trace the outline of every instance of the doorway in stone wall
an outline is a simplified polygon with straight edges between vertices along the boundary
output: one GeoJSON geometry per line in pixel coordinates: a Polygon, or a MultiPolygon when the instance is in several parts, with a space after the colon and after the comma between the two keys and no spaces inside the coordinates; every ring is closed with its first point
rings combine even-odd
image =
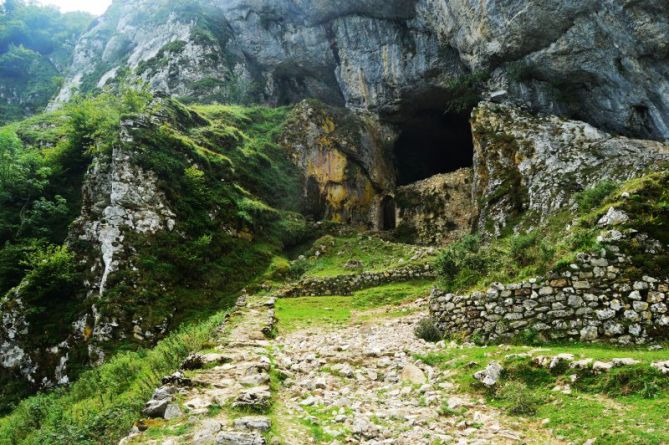
{"type": "Polygon", "coordinates": [[[396,217],[396,208],[395,199],[391,196],[385,196],[381,202],[381,207],[380,211],[381,215],[381,220],[380,229],[385,231],[390,230],[394,230],[397,224],[396,217]]]}

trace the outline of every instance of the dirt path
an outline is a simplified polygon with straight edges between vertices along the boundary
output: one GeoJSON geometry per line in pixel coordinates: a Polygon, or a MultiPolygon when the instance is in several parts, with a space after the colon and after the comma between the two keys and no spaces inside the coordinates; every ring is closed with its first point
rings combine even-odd
{"type": "Polygon", "coordinates": [[[285,379],[275,400],[276,431],[281,443],[293,445],[313,443],[396,444],[408,445],[454,443],[460,444],[561,443],[540,430],[505,417],[483,403],[457,391],[447,373],[418,362],[413,356],[436,351],[436,345],[417,339],[413,333],[414,325],[423,315],[413,307],[409,307],[411,314],[401,318],[377,318],[371,321],[355,323],[348,327],[323,331],[317,327],[299,331],[277,338],[274,343],[274,360],[285,379]],[[439,415],[444,401],[450,409],[463,413],[456,415],[439,415]]]}

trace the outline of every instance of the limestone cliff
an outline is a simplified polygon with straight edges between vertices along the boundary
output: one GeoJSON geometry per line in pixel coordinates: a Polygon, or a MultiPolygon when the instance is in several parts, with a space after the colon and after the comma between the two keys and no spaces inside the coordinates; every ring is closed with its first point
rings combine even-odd
{"type": "Polygon", "coordinates": [[[313,0],[265,0],[169,1],[128,0],[115,2],[79,41],[68,76],[58,100],[66,100],[77,87],[87,90],[133,73],[151,84],[153,88],[191,100],[206,101],[262,102],[282,105],[313,97],[334,104],[394,114],[404,107],[431,103],[444,107],[459,99],[457,86],[474,74],[488,78],[486,96],[512,103],[530,105],[534,111],[574,117],[610,131],[646,138],[669,138],[669,42],[669,4],[652,0],[563,1],[558,4],[543,0],[496,2],[429,0],[395,1],[379,0],[326,2],[313,0]]]}
{"type": "Polygon", "coordinates": [[[374,115],[367,113],[354,113],[345,109],[330,107],[311,101],[304,101],[293,110],[282,136],[282,143],[303,175],[303,205],[305,212],[318,220],[323,219],[371,228],[377,225],[380,201],[384,195],[391,192],[395,185],[395,173],[392,161],[392,145],[395,135],[391,128],[382,125],[374,115]]]}
{"type": "Polygon", "coordinates": [[[522,214],[539,222],[556,211],[574,205],[574,194],[606,180],[620,181],[636,177],[650,170],[657,169],[669,159],[669,148],[663,143],[612,136],[583,122],[567,120],[553,116],[536,116],[511,106],[483,102],[473,112],[472,123],[475,147],[473,192],[479,211],[477,227],[481,232],[498,235],[505,226],[522,214]]]}

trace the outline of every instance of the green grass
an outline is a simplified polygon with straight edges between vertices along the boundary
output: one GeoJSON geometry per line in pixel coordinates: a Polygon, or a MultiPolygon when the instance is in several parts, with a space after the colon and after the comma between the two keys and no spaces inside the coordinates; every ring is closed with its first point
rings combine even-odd
{"type": "Polygon", "coordinates": [[[305,252],[298,252],[308,258],[304,275],[308,277],[330,277],[339,275],[360,273],[361,271],[376,272],[399,267],[408,264],[410,259],[419,249],[415,246],[387,241],[372,234],[357,234],[353,235],[336,237],[328,235],[316,240],[305,252]],[[344,266],[351,260],[360,261],[363,266],[358,269],[349,269],[344,266]]]}
{"type": "Polygon", "coordinates": [[[224,321],[225,313],[219,313],[203,322],[185,326],[162,341],[152,350],[120,353],[98,368],[84,372],[78,381],[66,388],[34,396],[24,400],[12,414],[0,420],[0,443],[21,444],[87,444],[114,443],[127,434],[135,420],[139,419],[142,406],[158,385],[163,375],[173,372],[188,354],[209,346],[211,333],[224,321]]]}
{"type": "Polygon", "coordinates": [[[385,285],[356,292],[351,296],[327,296],[288,298],[278,300],[276,310],[280,331],[284,333],[306,328],[327,326],[332,327],[347,325],[355,319],[365,319],[365,311],[381,307],[389,307],[384,316],[406,315],[406,312],[396,312],[392,310],[393,307],[420,297],[427,297],[433,282],[421,280],[412,282],[385,285]]]}
{"type": "Polygon", "coordinates": [[[419,297],[428,297],[435,282],[427,280],[419,280],[410,282],[398,283],[393,283],[377,287],[361,290],[354,293],[352,299],[352,306],[357,309],[364,309],[392,305],[397,305],[414,300],[419,297]]]}
{"type": "Polygon", "coordinates": [[[347,324],[351,319],[351,301],[352,297],[299,297],[301,298],[281,299],[277,301],[276,310],[276,315],[279,321],[279,328],[281,332],[289,332],[295,330],[324,325],[334,326],[347,324]]]}
{"type": "Polygon", "coordinates": [[[420,357],[425,363],[454,372],[453,380],[462,390],[485,396],[490,404],[512,415],[519,415],[537,420],[548,419],[546,427],[552,429],[555,434],[580,443],[595,437],[598,444],[663,444],[669,441],[666,406],[669,401],[669,377],[660,375],[649,367],[650,362],[669,359],[669,354],[666,350],[652,351],[641,349],[627,349],[598,345],[573,344],[534,348],[522,346],[497,346],[450,349],[420,357]],[[564,352],[572,353],[578,358],[606,359],[628,357],[642,361],[642,365],[617,368],[606,374],[592,375],[585,371],[578,371],[579,379],[572,387],[572,394],[565,394],[551,390],[559,382],[568,383],[568,376],[577,372],[573,370],[560,370],[553,372],[533,366],[528,358],[504,359],[507,355],[527,352],[534,349],[536,355],[552,356],[564,352]],[[473,373],[484,367],[492,360],[502,362],[506,372],[497,390],[484,390],[472,377],[473,373]],[[652,386],[653,390],[649,392],[647,386],[652,386]]]}

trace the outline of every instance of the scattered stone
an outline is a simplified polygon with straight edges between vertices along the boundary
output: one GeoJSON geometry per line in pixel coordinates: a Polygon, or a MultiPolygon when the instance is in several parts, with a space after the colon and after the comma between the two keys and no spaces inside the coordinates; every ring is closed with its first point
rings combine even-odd
{"type": "Polygon", "coordinates": [[[594,373],[605,373],[611,370],[614,366],[615,365],[611,362],[595,361],[592,365],[592,369],[594,373]]]}
{"type": "Polygon", "coordinates": [[[495,385],[501,376],[503,369],[501,365],[497,362],[493,361],[483,370],[475,373],[473,377],[487,387],[491,387],[495,385]]]}
{"type": "Polygon", "coordinates": [[[142,411],[143,415],[153,418],[160,418],[164,417],[167,407],[173,399],[173,395],[176,391],[174,387],[167,385],[168,386],[163,386],[157,389],[154,393],[151,400],[146,403],[142,411]]]}
{"type": "Polygon", "coordinates": [[[637,360],[630,358],[613,358],[612,361],[614,367],[630,366],[635,365],[642,363],[638,360],[637,360]]]}
{"type": "Polygon", "coordinates": [[[623,224],[629,221],[629,216],[622,211],[618,210],[613,207],[610,207],[606,215],[601,218],[598,223],[599,226],[615,226],[623,224]]]}
{"type": "Polygon", "coordinates": [[[249,416],[235,419],[234,424],[235,428],[240,429],[256,430],[263,432],[269,431],[271,428],[271,422],[269,418],[264,416],[249,416]]]}
{"type": "Polygon", "coordinates": [[[177,418],[182,416],[183,414],[181,410],[177,404],[171,403],[169,404],[168,404],[165,410],[163,417],[164,419],[169,420],[177,418]]]}
{"type": "Polygon", "coordinates": [[[659,371],[664,375],[669,375],[669,360],[665,361],[652,362],[651,366],[659,371]]]}
{"type": "Polygon", "coordinates": [[[271,394],[268,386],[260,386],[244,390],[239,394],[233,403],[233,407],[238,408],[246,408],[254,410],[263,410],[268,408],[270,402],[271,394]]]}
{"type": "Polygon", "coordinates": [[[261,435],[255,433],[237,432],[227,432],[220,432],[216,437],[216,445],[264,445],[267,443],[261,435]]]}
{"type": "Polygon", "coordinates": [[[424,384],[427,380],[426,376],[420,368],[413,364],[409,363],[404,368],[401,375],[401,378],[403,381],[418,385],[424,384]]]}

